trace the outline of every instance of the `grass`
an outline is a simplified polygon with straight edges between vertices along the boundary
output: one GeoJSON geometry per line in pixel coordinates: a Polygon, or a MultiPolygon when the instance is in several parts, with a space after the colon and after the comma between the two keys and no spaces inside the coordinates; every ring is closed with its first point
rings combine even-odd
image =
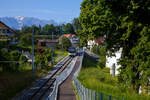
{"type": "MultiPolygon", "coordinates": [[[[56,56],[54,57],[55,61],[58,57],[62,56],[62,54],[61,50],[55,50],[55,54],[56,56]]],[[[66,55],[67,57],[68,53],[67,51],[63,51],[63,57],[62,60],[66,55]]],[[[57,60],[60,61],[61,59],[57,60]]]]}
{"type": "MultiPolygon", "coordinates": [[[[24,65],[27,67],[25,67],[19,72],[2,72],[2,69],[0,69],[0,100],[9,100],[13,98],[13,97],[17,97],[21,91],[25,90],[23,89],[28,89],[35,81],[37,79],[44,76],[50,71],[52,67],[51,67],[47,69],[39,69],[35,67],[35,77],[36,78],[32,79],[32,68],[30,64],[24,65]]],[[[58,51],[57,49],[56,54],[57,54],[56,59],[61,53],[61,51],[58,51]]],[[[64,58],[67,54],[67,52],[64,52],[63,54],[64,58]]]]}
{"type": "Polygon", "coordinates": [[[24,71],[20,72],[1,72],[0,75],[0,100],[9,100],[20,92],[26,88],[30,87],[35,80],[47,74],[47,72],[51,71],[49,70],[35,70],[35,77],[36,78],[32,79],[32,70],[31,66],[27,66],[29,67],[26,67],[24,71]]]}
{"type": "Polygon", "coordinates": [[[102,69],[98,67],[97,66],[97,62],[93,61],[90,57],[86,56],[85,55],[83,62],[82,68],[79,74],[78,78],[82,84],[86,87],[90,89],[95,90],[98,92],[120,98],[125,98],[125,100],[150,100],[150,96],[142,94],[140,95],[132,92],[130,88],[126,86],[122,83],[119,83],[118,79],[116,77],[112,77],[109,73],[109,69],[107,68],[102,69]]]}
{"type": "Polygon", "coordinates": [[[79,100],[80,100],[80,98],[75,88],[74,83],[72,80],[72,88],[74,92],[76,95],[76,99],[79,100]]]}

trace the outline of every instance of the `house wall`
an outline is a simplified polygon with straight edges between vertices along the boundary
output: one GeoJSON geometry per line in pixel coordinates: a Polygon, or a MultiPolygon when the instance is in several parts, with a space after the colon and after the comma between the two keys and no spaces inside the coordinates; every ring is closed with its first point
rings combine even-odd
{"type": "Polygon", "coordinates": [[[98,45],[97,42],[96,44],[94,40],[89,40],[88,43],[88,47],[91,51],[92,48],[95,44],[98,45]]]}
{"type": "Polygon", "coordinates": [[[6,25],[0,21],[0,40],[9,40],[14,39],[14,31],[11,29],[6,25]]]}
{"type": "Polygon", "coordinates": [[[119,60],[121,57],[122,52],[122,48],[120,48],[120,50],[116,52],[115,51],[115,56],[111,56],[111,57],[106,56],[106,67],[110,68],[110,74],[113,74],[113,68],[112,68],[115,63],[115,75],[118,75],[119,73],[118,69],[122,66],[117,64],[119,60]]]}

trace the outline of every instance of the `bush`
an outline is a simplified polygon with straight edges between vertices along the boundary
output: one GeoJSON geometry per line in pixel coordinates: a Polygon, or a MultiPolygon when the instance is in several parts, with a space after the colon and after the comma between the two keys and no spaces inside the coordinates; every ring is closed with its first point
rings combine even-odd
{"type": "Polygon", "coordinates": [[[35,57],[35,63],[36,65],[40,65],[42,69],[44,68],[48,68],[49,64],[49,60],[50,62],[52,58],[51,51],[47,49],[45,49],[45,51],[41,54],[39,54],[39,55],[35,57]]]}
{"type": "Polygon", "coordinates": [[[98,55],[99,55],[99,61],[97,67],[104,68],[106,63],[106,47],[104,46],[100,46],[94,45],[92,49],[92,52],[98,55]]]}
{"type": "Polygon", "coordinates": [[[126,100],[150,100],[150,96],[141,94],[141,95],[133,93],[131,90],[131,88],[126,86],[124,83],[120,83],[116,77],[113,77],[109,74],[110,70],[111,69],[104,67],[106,68],[100,69],[102,68],[97,68],[94,64],[95,62],[91,59],[89,57],[85,56],[83,61],[82,68],[79,74],[78,78],[83,85],[87,88],[94,90],[96,90],[98,92],[108,95],[120,98],[124,98],[126,100]]]}
{"type": "Polygon", "coordinates": [[[6,48],[8,45],[9,41],[1,40],[0,41],[0,50],[2,48],[6,48]]]}
{"type": "Polygon", "coordinates": [[[66,51],[68,51],[68,49],[71,45],[71,43],[69,39],[65,37],[63,37],[61,41],[61,44],[63,44],[63,49],[66,51]]]}
{"type": "Polygon", "coordinates": [[[31,46],[32,44],[32,34],[30,33],[25,33],[27,34],[22,34],[22,35],[19,40],[19,45],[26,46],[31,46]]]}

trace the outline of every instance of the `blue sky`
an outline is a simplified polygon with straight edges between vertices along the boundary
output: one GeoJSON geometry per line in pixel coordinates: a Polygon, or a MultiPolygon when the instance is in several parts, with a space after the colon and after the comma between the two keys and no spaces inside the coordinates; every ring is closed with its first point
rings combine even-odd
{"type": "Polygon", "coordinates": [[[11,16],[19,16],[36,17],[42,19],[52,19],[58,22],[68,22],[72,20],[74,18],[79,16],[80,12],[80,5],[83,0],[0,0],[1,5],[0,8],[0,17],[11,16]]]}

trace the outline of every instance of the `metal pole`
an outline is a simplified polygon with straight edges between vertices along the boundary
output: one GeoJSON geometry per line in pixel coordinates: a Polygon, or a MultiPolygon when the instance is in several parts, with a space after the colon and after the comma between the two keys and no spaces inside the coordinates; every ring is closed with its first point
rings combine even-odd
{"type": "Polygon", "coordinates": [[[111,100],[111,96],[109,96],[109,100],[111,100]]]}
{"type": "Polygon", "coordinates": [[[32,26],[32,78],[34,78],[34,26],[32,26]]]}
{"type": "Polygon", "coordinates": [[[100,95],[101,100],[103,100],[103,94],[101,92],[100,95]]]}
{"type": "Polygon", "coordinates": [[[52,34],[52,66],[54,62],[53,59],[53,51],[54,47],[53,38],[53,31],[52,34]]]}

